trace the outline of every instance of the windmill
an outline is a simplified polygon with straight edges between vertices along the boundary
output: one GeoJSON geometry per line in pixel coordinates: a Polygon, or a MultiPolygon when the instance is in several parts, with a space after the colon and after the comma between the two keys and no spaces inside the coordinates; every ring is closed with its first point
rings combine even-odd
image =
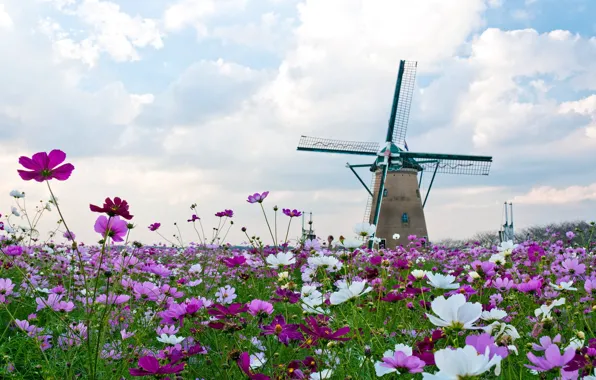
{"type": "Polygon", "coordinates": [[[417,62],[401,60],[400,63],[388,127],[384,143],[347,141],[301,136],[297,150],[377,157],[369,164],[346,165],[356,176],[370,196],[365,209],[364,221],[377,225],[376,236],[386,239],[385,244],[388,248],[407,243],[407,236],[427,237],[427,230],[424,209],[437,173],[472,175],[488,175],[493,157],[480,156],[409,152],[405,139],[416,76],[417,62]],[[368,167],[372,174],[372,179],[370,187],[366,184],[354,169],[368,167]],[[432,172],[430,184],[422,201],[420,189],[424,172],[432,172]],[[391,239],[395,233],[400,235],[400,239],[391,239]]]}

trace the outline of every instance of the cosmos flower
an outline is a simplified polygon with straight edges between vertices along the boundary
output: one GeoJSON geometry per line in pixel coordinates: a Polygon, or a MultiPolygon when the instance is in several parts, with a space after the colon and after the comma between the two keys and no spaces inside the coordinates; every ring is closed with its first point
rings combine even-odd
{"type": "Polygon", "coordinates": [[[167,374],[173,374],[178,373],[184,370],[185,363],[181,363],[176,365],[172,364],[168,364],[160,367],[159,361],[155,357],[151,356],[144,356],[138,359],[138,368],[130,368],[129,371],[130,375],[135,377],[144,376],[151,376],[167,374]]]}
{"type": "Polygon", "coordinates": [[[290,218],[294,217],[298,217],[302,215],[302,212],[299,211],[295,209],[294,210],[288,209],[282,209],[282,211],[285,215],[290,217],[290,218]]]}
{"type": "Polygon", "coordinates": [[[252,204],[253,203],[262,203],[269,193],[270,192],[266,191],[260,194],[258,193],[254,193],[253,195],[249,195],[247,201],[248,202],[252,204]]]}
{"type": "Polygon", "coordinates": [[[538,357],[531,352],[527,353],[527,358],[533,365],[524,365],[528,368],[541,372],[549,371],[555,368],[561,368],[565,366],[574,358],[576,349],[573,347],[566,349],[562,355],[559,347],[555,344],[551,344],[546,348],[544,357],[538,357]]]}
{"type": "Polygon", "coordinates": [[[74,241],[76,237],[76,235],[71,231],[66,231],[65,233],[64,231],[63,237],[70,241],[74,241]]]}
{"type": "Polygon", "coordinates": [[[19,198],[23,198],[25,195],[25,193],[17,190],[12,190],[9,194],[10,196],[18,199],[19,198]]]}
{"type": "Polygon", "coordinates": [[[476,348],[467,344],[464,348],[458,348],[454,350],[448,348],[439,350],[435,352],[435,362],[439,370],[436,374],[423,373],[423,379],[428,380],[456,380],[468,378],[474,378],[488,371],[501,361],[501,357],[495,354],[491,359],[489,356],[489,349],[487,348],[485,354],[478,354],[476,348]]]}
{"type": "Polygon", "coordinates": [[[155,231],[160,228],[161,224],[157,222],[150,224],[148,227],[150,231],[155,231]]]}
{"type": "Polygon", "coordinates": [[[372,288],[366,286],[367,280],[361,281],[354,281],[348,286],[342,288],[336,292],[332,293],[330,297],[330,303],[333,305],[338,305],[345,302],[350,299],[356,298],[373,290],[372,288]]]}
{"type": "Polygon", "coordinates": [[[104,213],[112,217],[116,216],[120,216],[127,220],[131,220],[134,216],[129,213],[129,206],[127,201],[115,196],[113,202],[109,197],[106,198],[102,207],[94,205],[90,205],[90,210],[93,212],[104,213]]]}
{"type": "Polygon", "coordinates": [[[389,350],[384,353],[382,360],[374,364],[376,375],[380,377],[390,373],[395,373],[399,376],[401,374],[400,370],[409,373],[421,373],[426,363],[417,357],[412,355],[412,348],[402,344],[395,344],[395,350],[389,350]]]}
{"type": "Polygon", "coordinates": [[[466,302],[465,296],[461,294],[456,294],[446,299],[442,296],[435,298],[431,303],[431,309],[437,316],[426,314],[430,320],[435,326],[452,328],[469,329],[475,329],[474,323],[479,319],[482,313],[482,305],[479,303],[474,303],[466,302]]]}
{"type": "Polygon", "coordinates": [[[303,338],[302,334],[299,331],[299,326],[295,324],[287,324],[284,317],[280,314],[275,317],[269,325],[265,325],[261,326],[261,335],[273,335],[277,336],[278,340],[282,343],[287,346],[290,340],[302,340],[303,338]]]}
{"type": "Polygon", "coordinates": [[[128,231],[127,224],[124,220],[122,220],[117,216],[111,217],[108,222],[108,218],[106,216],[102,215],[97,218],[95,223],[94,230],[98,233],[103,237],[107,237],[111,238],[115,242],[123,242],[126,235],[128,231]]]}
{"type": "Polygon", "coordinates": [[[271,255],[267,256],[266,261],[269,265],[269,267],[276,269],[285,266],[294,264],[296,261],[293,254],[289,252],[280,252],[276,255],[271,255]]]}
{"type": "Polygon", "coordinates": [[[426,275],[429,284],[435,288],[440,289],[458,289],[460,285],[454,282],[457,279],[451,275],[445,275],[438,273],[427,272],[426,275]]]}
{"type": "Polygon", "coordinates": [[[376,231],[376,227],[375,225],[364,222],[362,223],[357,223],[354,227],[354,233],[355,233],[359,236],[365,237],[374,235],[376,231]]]}
{"type": "Polygon", "coordinates": [[[66,160],[66,154],[60,150],[52,150],[49,154],[45,152],[40,152],[35,154],[30,158],[23,156],[19,157],[19,163],[28,170],[18,170],[20,177],[24,180],[34,180],[38,182],[42,182],[46,180],[55,179],[62,181],[67,180],[70,176],[74,169],[73,165],[69,163],[61,165],[66,160]]]}
{"type": "Polygon", "coordinates": [[[175,345],[180,343],[186,339],[182,337],[178,337],[175,335],[169,335],[165,333],[162,333],[157,339],[158,341],[166,344],[175,345]]]}
{"type": "Polygon", "coordinates": [[[271,303],[264,301],[256,299],[253,299],[248,305],[248,311],[251,315],[255,316],[262,315],[268,315],[272,314],[273,310],[273,306],[271,303]]]}

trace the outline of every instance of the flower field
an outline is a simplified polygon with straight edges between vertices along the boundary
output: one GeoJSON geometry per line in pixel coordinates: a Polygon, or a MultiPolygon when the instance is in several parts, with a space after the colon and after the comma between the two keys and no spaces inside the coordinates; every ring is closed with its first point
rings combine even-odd
{"type": "MultiPolygon", "coordinates": [[[[94,226],[70,226],[51,188],[51,181],[66,181],[75,171],[63,152],[56,150],[21,158],[20,178],[47,186],[51,201],[47,208],[25,209],[23,192],[11,191],[15,206],[0,222],[0,377],[24,379],[117,379],[138,377],[180,379],[485,379],[523,379],[530,378],[595,379],[596,349],[594,246],[589,244],[595,229],[553,237],[547,241],[506,242],[495,248],[471,244],[462,250],[444,249],[411,235],[409,245],[390,250],[367,247],[375,226],[360,224],[339,239],[289,241],[285,227],[301,212],[283,208],[278,218],[285,236],[277,237],[267,215],[279,212],[266,205],[268,192],[251,194],[246,198],[264,218],[271,236],[255,237],[243,226],[247,248],[242,249],[223,243],[235,213],[229,209],[215,214],[219,221],[215,236],[206,236],[196,204],[187,223],[192,223],[197,234],[195,243],[183,242],[180,236],[155,247],[134,241],[134,203],[115,197],[88,208],[98,216],[94,226]],[[51,241],[42,240],[34,229],[43,214],[54,207],[62,220],[51,241]],[[77,240],[74,231],[93,227],[101,243],[85,244],[77,240]],[[24,222],[29,228],[16,227],[24,222]]],[[[160,222],[154,222],[145,226],[159,235],[160,222]]]]}

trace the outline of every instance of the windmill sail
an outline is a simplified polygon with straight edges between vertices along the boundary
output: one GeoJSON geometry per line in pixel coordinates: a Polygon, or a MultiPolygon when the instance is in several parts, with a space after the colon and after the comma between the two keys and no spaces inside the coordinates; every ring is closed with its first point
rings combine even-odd
{"type": "Polygon", "coordinates": [[[461,155],[406,152],[400,152],[400,157],[407,159],[414,159],[414,162],[425,170],[432,171],[436,170],[437,173],[449,174],[472,175],[488,175],[492,162],[492,157],[488,156],[461,155]]]}
{"type": "Polygon", "coordinates": [[[305,136],[301,136],[297,150],[306,151],[347,154],[363,155],[376,156],[380,149],[379,143],[371,142],[346,141],[305,136]]]}
{"type": "MultiPolygon", "coordinates": [[[[363,222],[369,223],[373,206],[373,197],[369,195],[367,201],[364,215],[363,222]]],[[[372,177],[371,182],[370,189],[374,192],[377,187],[376,179],[377,179],[376,173],[372,173],[372,177]]]]}
{"type": "Polygon", "coordinates": [[[405,146],[405,140],[409,117],[415,83],[417,66],[417,62],[413,61],[405,61],[403,74],[401,78],[401,84],[398,80],[399,89],[396,85],[396,94],[394,97],[394,103],[390,122],[393,121],[394,126],[393,131],[392,142],[397,145],[403,147],[405,146]]]}

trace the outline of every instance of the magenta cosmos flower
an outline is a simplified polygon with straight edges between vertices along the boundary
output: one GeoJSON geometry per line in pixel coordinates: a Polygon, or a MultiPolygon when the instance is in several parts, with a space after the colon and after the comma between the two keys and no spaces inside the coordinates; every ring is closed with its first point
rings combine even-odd
{"type": "Polygon", "coordinates": [[[262,193],[261,194],[257,193],[248,196],[247,202],[252,203],[262,203],[264,199],[268,196],[269,193],[270,192],[266,191],[262,193]]]}
{"type": "Polygon", "coordinates": [[[93,212],[104,213],[110,216],[120,216],[126,220],[130,220],[134,217],[129,213],[129,206],[126,200],[123,200],[119,197],[115,197],[113,201],[109,198],[106,198],[102,207],[90,204],[90,210],[93,212]]]}
{"type": "Polygon", "coordinates": [[[94,229],[104,237],[110,237],[115,242],[122,242],[127,233],[127,223],[123,220],[122,220],[117,216],[112,217],[108,220],[106,216],[102,215],[98,217],[95,223],[94,229]]]}
{"type": "Polygon", "coordinates": [[[282,212],[286,215],[290,217],[298,217],[302,215],[303,214],[299,211],[295,209],[294,210],[288,209],[283,209],[282,212]]]}
{"type": "Polygon", "coordinates": [[[169,364],[160,367],[159,361],[155,357],[149,356],[145,356],[138,359],[138,364],[139,368],[130,368],[129,371],[130,375],[135,376],[148,376],[168,374],[173,374],[178,373],[184,370],[184,362],[177,365],[169,364]]]}
{"type": "Polygon", "coordinates": [[[49,154],[45,152],[41,152],[34,154],[31,159],[22,155],[19,159],[19,163],[28,170],[18,170],[20,177],[24,180],[34,180],[38,182],[42,182],[46,180],[55,179],[63,181],[69,178],[74,169],[73,165],[69,163],[61,165],[66,159],[66,154],[60,150],[52,150],[49,154]]]}
{"type": "Polygon", "coordinates": [[[157,222],[152,224],[147,227],[151,230],[149,231],[156,231],[161,225],[161,224],[157,222]]]}

